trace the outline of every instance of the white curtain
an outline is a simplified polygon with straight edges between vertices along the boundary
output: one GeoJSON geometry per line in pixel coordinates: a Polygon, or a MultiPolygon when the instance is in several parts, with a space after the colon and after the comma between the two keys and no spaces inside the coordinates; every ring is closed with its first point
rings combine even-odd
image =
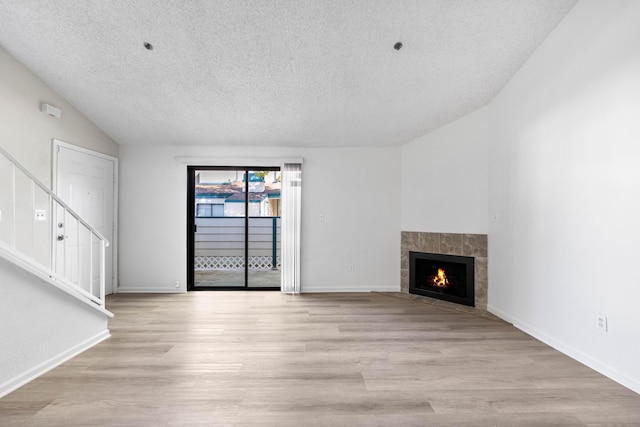
{"type": "Polygon", "coordinates": [[[301,202],[301,164],[295,163],[286,163],[282,165],[281,174],[281,238],[282,292],[294,294],[300,293],[300,246],[301,202]]]}

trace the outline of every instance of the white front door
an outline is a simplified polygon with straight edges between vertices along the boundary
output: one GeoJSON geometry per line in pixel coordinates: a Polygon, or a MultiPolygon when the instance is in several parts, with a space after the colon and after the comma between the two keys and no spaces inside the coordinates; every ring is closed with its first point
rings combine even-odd
{"type": "MultiPolygon", "coordinates": [[[[114,260],[114,212],[116,189],[117,159],[54,140],[54,192],[90,225],[100,232],[111,243],[106,252],[106,261],[105,294],[113,294],[114,260]]],[[[94,269],[83,268],[84,262],[90,255],[99,253],[100,248],[98,241],[91,241],[89,236],[80,229],[77,222],[59,210],[54,226],[56,237],[63,236],[61,240],[56,239],[55,250],[55,261],[56,271],[75,283],[92,283],[94,290],[99,277],[99,266],[94,261],[94,269]],[[88,277],[90,270],[94,272],[93,277],[88,277]]]]}

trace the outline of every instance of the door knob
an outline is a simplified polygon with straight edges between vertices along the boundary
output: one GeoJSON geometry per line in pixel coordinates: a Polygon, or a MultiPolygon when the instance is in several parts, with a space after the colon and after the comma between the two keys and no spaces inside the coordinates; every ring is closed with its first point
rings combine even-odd
{"type": "Polygon", "coordinates": [[[64,240],[64,235],[61,234],[57,236],[57,240],[60,241],[64,240]]]}

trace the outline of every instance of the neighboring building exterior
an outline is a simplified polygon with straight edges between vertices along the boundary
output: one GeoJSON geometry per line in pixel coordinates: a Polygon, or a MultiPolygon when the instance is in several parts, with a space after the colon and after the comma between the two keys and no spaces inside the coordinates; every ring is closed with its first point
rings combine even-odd
{"type": "MultiPolygon", "coordinates": [[[[195,211],[196,217],[241,217],[245,215],[245,186],[244,177],[240,180],[217,183],[204,182],[199,173],[196,186],[195,197],[196,207],[195,211]]],[[[271,172],[264,178],[249,173],[249,216],[253,217],[258,216],[280,216],[280,185],[275,172],[271,172]],[[273,181],[268,184],[264,181],[273,181]]]]}

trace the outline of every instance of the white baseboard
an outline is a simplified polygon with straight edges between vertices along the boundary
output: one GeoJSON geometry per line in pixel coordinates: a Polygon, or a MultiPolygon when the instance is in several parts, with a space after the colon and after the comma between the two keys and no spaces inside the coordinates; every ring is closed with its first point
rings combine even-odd
{"type": "Polygon", "coordinates": [[[41,363],[21,374],[1,384],[0,385],[0,398],[1,398],[51,370],[110,337],[110,331],[107,329],[95,336],[86,340],[59,354],[41,363]]]}
{"type": "Polygon", "coordinates": [[[175,293],[186,293],[185,289],[178,288],[156,287],[122,287],[117,289],[115,293],[175,293]]]}
{"type": "MultiPolygon", "coordinates": [[[[400,292],[400,285],[396,286],[371,286],[366,288],[354,286],[346,286],[314,287],[302,286],[301,293],[323,293],[360,292],[364,293],[369,292],[400,292]]],[[[125,287],[123,288],[118,288],[115,293],[179,293],[187,293],[185,289],[161,287],[125,287]]]]}
{"type": "Polygon", "coordinates": [[[309,287],[303,285],[300,293],[335,293],[358,292],[362,293],[375,292],[400,292],[400,286],[388,286],[370,287],[366,288],[350,286],[342,286],[320,287],[309,287]]]}
{"type": "Polygon", "coordinates": [[[488,305],[487,310],[504,320],[513,324],[513,326],[575,360],[598,372],[635,392],[640,394],[640,381],[630,377],[607,365],[581,352],[562,343],[553,337],[521,321],[517,318],[490,305],[488,305]]]}

